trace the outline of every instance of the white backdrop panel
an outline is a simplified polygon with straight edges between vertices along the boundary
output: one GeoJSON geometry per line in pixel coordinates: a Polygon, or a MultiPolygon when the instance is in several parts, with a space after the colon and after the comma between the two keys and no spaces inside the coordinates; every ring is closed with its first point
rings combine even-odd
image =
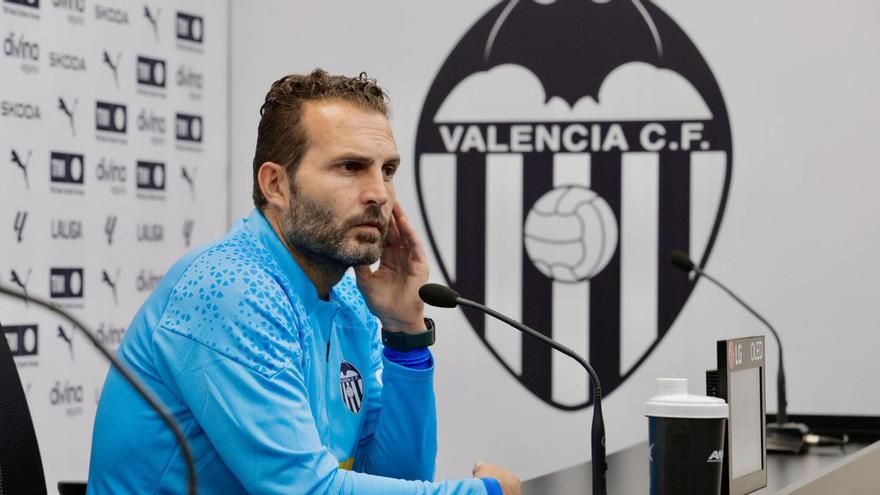
{"type": "MultiPolygon", "coordinates": [[[[880,404],[872,374],[866,372],[880,340],[875,331],[880,325],[873,282],[880,276],[880,225],[875,218],[880,202],[871,185],[880,182],[878,121],[880,70],[874,62],[879,39],[880,5],[868,0],[836,3],[752,0],[728,3],[663,0],[655,3],[679,25],[704,55],[724,95],[733,132],[733,175],[726,212],[707,269],[730,284],[776,324],[786,343],[790,412],[877,414],[880,404]]],[[[424,237],[427,228],[418,214],[413,160],[416,128],[425,96],[444,60],[475,21],[496,4],[492,1],[420,2],[390,0],[360,4],[347,2],[295,3],[276,1],[232,3],[233,166],[230,198],[234,218],[246,214],[250,207],[251,163],[260,104],[271,82],[284,74],[320,68],[353,75],[365,69],[390,91],[394,108],[393,125],[405,163],[397,179],[399,197],[424,237]]],[[[503,465],[528,478],[583,461],[588,455],[590,409],[567,413],[538,400],[494,360],[459,311],[431,311],[440,332],[435,350],[440,434],[439,477],[468,477],[473,460],[482,459],[503,465]]],[[[611,452],[647,438],[642,402],[653,394],[653,379],[660,376],[688,377],[695,392],[704,384],[704,370],[713,366],[715,339],[765,333],[761,326],[715,288],[700,282],[674,324],[655,350],[604,403],[611,452]]],[[[691,155],[691,202],[714,209],[718,191],[717,157],[708,152],[691,155]]],[[[693,251],[702,250],[713,213],[691,210],[693,251]]],[[[440,234],[441,253],[453,251],[454,218],[429,218],[440,234]]],[[[574,393],[584,382],[572,374],[570,386],[552,385],[561,395],[574,393]]],[[[449,190],[426,193],[427,200],[449,205],[449,190]]],[[[628,346],[630,363],[644,344],[638,335],[628,346]]],[[[775,410],[775,383],[768,381],[769,410],[775,410]]],[[[453,185],[456,177],[441,174],[430,180],[453,185]]],[[[438,168],[454,162],[454,156],[435,160],[438,168]]],[[[435,259],[432,279],[444,282],[435,259]]],[[[768,343],[768,356],[775,356],[775,344],[768,343]]]]}
{"type": "MultiPolygon", "coordinates": [[[[0,223],[0,277],[3,283],[52,300],[88,323],[107,347],[116,348],[131,318],[168,267],[188,249],[218,236],[226,230],[228,153],[227,92],[228,78],[228,3],[195,0],[130,2],[119,0],[42,1],[1,3],[0,27],[4,48],[0,61],[0,223]]],[[[108,366],[80,333],[62,320],[25,304],[1,299],[0,316],[6,338],[17,350],[16,360],[34,421],[50,494],[59,480],[86,481],[94,413],[108,366]]]]}

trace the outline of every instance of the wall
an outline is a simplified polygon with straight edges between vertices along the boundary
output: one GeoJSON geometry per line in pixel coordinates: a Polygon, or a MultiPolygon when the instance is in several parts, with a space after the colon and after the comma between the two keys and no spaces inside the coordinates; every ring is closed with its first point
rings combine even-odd
{"type": "MultiPolygon", "coordinates": [[[[0,220],[0,276],[4,284],[47,299],[76,315],[93,329],[105,346],[116,349],[134,313],[173,261],[189,249],[221,235],[226,228],[227,166],[227,3],[194,1],[141,2],[76,0],[60,1],[3,1],[0,19],[3,52],[0,56],[0,220]]],[[[4,298],[0,303],[0,321],[12,349],[32,413],[50,494],[59,480],[81,481],[87,478],[93,420],[107,365],[76,328],[46,311],[4,298]]]]}
{"type": "MultiPolygon", "coordinates": [[[[723,95],[732,136],[732,168],[727,205],[706,268],[740,293],[775,324],[785,341],[790,413],[876,414],[880,406],[867,366],[878,343],[878,317],[872,285],[880,270],[872,255],[880,248],[880,226],[874,217],[880,203],[871,186],[879,180],[876,114],[880,73],[874,64],[879,8],[874,2],[854,1],[843,5],[808,2],[690,2],[667,0],[657,2],[701,52],[723,95]]],[[[365,69],[390,91],[394,108],[393,124],[405,164],[398,177],[399,196],[424,238],[427,232],[415,192],[415,135],[427,93],[452,48],[496,2],[324,2],[306,5],[275,1],[258,4],[237,2],[232,6],[232,178],[230,197],[232,216],[244,216],[250,207],[251,167],[259,105],[270,83],[283,74],[321,68],[353,75],[365,69]]],[[[482,343],[460,311],[430,311],[438,326],[436,383],[441,432],[438,477],[466,477],[477,458],[504,465],[527,478],[583,461],[588,455],[590,408],[568,413],[539,400],[507,372],[482,343]]],[[[688,376],[693,391],[702,389],[704,370],[713,366],[715,339],[764,333],[762,326],[715,288],[700,281],[657,347],[604,402],[609,450],[614,451],[647,438],[642,403],[652,394],[654,377],[688,376]]],[[[642,302],[647,310],[626,313],[625,319],[651,315],[652,298],[640,298],[639,274],[649,277],[661,269],[658,263],[627,271],[635,276],[622,300],[642,302]]],[[[626,364],[634,362],[654,339],[639,332],[618,342],[626,364]]],[[[516,355],[520,340],[492,327],[486,337],[503,356],[516,355]]],[[[454,245],[454,219],[439,213],[431,219],[441,244],[454,245]]],[[[576,391],[585,383],[577,371],[554,374],[553,387],[576,391]]],[[[643,234],[650,240],[666,227],[646,222],[646,231],[627,232],[624,245],[635,247],[643,234]]],[[[692,223],[706,232],[715,210],[691,210],[692,223]]],[[[544,56],[586,71],[596,70],[588,63],[581,66],[550,46],[544,56]]],[[[501,183],[492,197],[516,202],[520,191],[501,183]]],[[[524,93],[501,85],[497,92],[515,102],[524,93]]],[[[435,205],[451,199],[448,191],[432,188],[435,205]]],[[[775,410],[775,384],[768,380],[768,410],[775,410]]],[[[433,257],[432,279],[444,283],[437,257],[433,257]]],[[[775,345],[768,341],[771,374],[775,372],[775,345]]],[[[695,179],[693,184],[717,188],[717,179],[695,179]]],[[[648,92],[647,104],[659,106],[657,93],[648,92]]],[[[650,207],[648,199],[629,203],[632,208],[650,207]]],[[[503,296],[495,298],[503,306],[511,301],[503,296]]],[[[437,180],[451,180],[447,170],[437,180]]],[[[650,277],[644,286],[657,286],[650,277]]]]}

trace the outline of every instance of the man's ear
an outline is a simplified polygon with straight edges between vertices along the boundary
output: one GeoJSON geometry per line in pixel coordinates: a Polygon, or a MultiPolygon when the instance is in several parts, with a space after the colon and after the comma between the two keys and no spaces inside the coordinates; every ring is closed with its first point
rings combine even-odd
{"type": "Polygon", "coordinates": [[[290,194],[289,183],[285,167],[275,162],[267,161],[260,166],[257,177],[260,188],[267,201],[269,206],[282,210],[286,209],[289,203],[289,196],[290,194]]]}

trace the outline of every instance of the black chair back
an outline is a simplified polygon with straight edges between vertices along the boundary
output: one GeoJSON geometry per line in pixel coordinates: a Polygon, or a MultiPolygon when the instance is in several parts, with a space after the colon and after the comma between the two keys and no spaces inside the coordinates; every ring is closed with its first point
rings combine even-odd
{"type": "Polygon", "coordinates": [[[6,336],[4,331],[0,341],[0,495],[46,495],[46,483],[39,449],[32,420],[26,398],[6,336]]]}

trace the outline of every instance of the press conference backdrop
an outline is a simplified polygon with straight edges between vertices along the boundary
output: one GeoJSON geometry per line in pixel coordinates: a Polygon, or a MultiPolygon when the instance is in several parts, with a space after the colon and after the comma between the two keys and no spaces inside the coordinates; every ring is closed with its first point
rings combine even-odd
{"type": "MultiPolygon", "coordinates": [[[[173,261],[190,248],[223,234],[226,226],[227,192],[228,3],[191,0],[133,2],[117,0],[3,0],[0,4],[0,35],[2,42],[0,97],[0,277],[4,284],[52,300],[90,324],[106,347],[117,347],[133,315],[173,261]]],[[[23,303],[1,299],[0,321],[14,354],[34,421],[49,487],[61,480],[86,480],[93,420],[107,364],[71,324],[23,303]]]]}
{"type": "MultiPolygon", "coordinates": [[[[875,219],[880,203],[872,185],[880,182],[878,121],[880,70],[875,63],[880,9],[876,2],[696,2],[680,0],[585,0],[298,2],[232,2],[231,82],[233,90],[231,210],[234,218],[247,214],[258,109],[271,82],[282,75],[320,67],[350,75],[365,70],[391,92],[393,125],[404,163],[396,180],[398,195],[423,238],[432,260],[432,277],[547,332],[590,358],[603,380],[609,451],[647,439],[644,406],[657,376],[689,377],[693,393],[703,391],[705,370],[714,366],[714,340],[765,333],[765,329],[715,287],[691,282],[666,263],[670,249],[682,249],[741,294],[774,323],[785,341],[790,413],[878,414],[880,401],[868,368],[880,343],[875,281],[880,275],[880,223],[875,219]]],[[[501,464],[528,478],[583,461],[588,457],[590,408],[585,374],[577,366],[480,315],[431,309],[438,328],[436,379],[440,435],[438,477],[465,477],[477,458],[501,464]]],[[[776,346],[769,340],[766,352],[771,373],[775,373],[776,346]]],[[[768,410],[775,410],[775,382],[768,379],[768,410]]]]}

